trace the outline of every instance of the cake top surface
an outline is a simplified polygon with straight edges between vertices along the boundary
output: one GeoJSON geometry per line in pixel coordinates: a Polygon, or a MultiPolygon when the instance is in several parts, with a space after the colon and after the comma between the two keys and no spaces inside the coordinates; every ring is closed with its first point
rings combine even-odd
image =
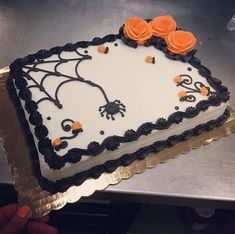
{"type": "Polygon", "coordinates": [[[229,96],[227,88],[221,85],[221,81],[213,78],[209,69],[202,65],[200,60],[194,56],[196,52],[194,48],[197,38],[190,32],[178,29],[175,20],[170,16],[161,16],[150,20],[144,20],[139,17],[131,17],[120,29],[119,34],[111,34],[101,38],[95,38],[91,41],[82,41],[75,44],[67,44],[62,47],[55,47],[48,50],[42,50],[37,53],[15,61],[12,65],[8,87],[10,95],[16,97],[14,101],[16,105],[21,106],[19,117],[24,120],[24,128],[28,135],[28,142],[30,150],[38,157],[36,161],[44,168],[47,166],[53,170],[61,169],[81,161],[85,161],[106,151],[114,151],[119,148],[125,143],[133,142],[156,131],[167,129],[176,124],[198,116],[201,112],[219,105],[228,100],[229,96]]]}
{"type": "Polygon", "coordinates": [[[197,69],[186,63],[168,60],[162,52],[152,47],[142,47],[135,49],[128,47],[118,38],[113,42],[107,42],[102,45],[109,50],[107,54],[98,52],[99,46],[90,46],[86,49],[79,48],[72,52],[63,52],[58,55],[53,55],[42,61],[27,65],[23,69],[28,79],[28,87],[32,94],[32,98],[38,105],[38,110],[42,116],[43,122],[48,130],[48,137],[53,141],[59,155],[63,155],[68,152],[68,149],[75,148],[87,149],[90,142],[96,142],[100,144],[109,136],[123,136],[127,130],[131,129],[136,132],[143,123],[154,123],[161,118],[166,120],[173,112],[185,111],[189,107],[195,107],[198,102],[208,99],[208,95],[212,95],[216,92],[199,73],[197,69]],[[155,58],[155,63],[149,63],[144,60],[149,57],[155,58]],[[66,146],[62,146],[66,142],[66,146]]]}

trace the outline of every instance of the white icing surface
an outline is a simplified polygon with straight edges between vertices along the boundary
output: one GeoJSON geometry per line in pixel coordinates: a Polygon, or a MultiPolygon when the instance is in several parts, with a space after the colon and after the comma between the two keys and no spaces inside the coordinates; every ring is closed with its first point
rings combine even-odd
{"type": "MultiPolygon", "coordinates": [[[[119,100],[127,107],[124,118],[119,114],[115,115],[115,121],[108,120],[100,115],[98,108],[106,104],[104,97],[98,88],[76,81],[68,83],[60,88],[58,98],[64,108],[58,109],[51,101],[44,101],[40,103],[38,111],[42,114],[43,119],[43,123],[48,129],[49,133],[48,138],[53,139],[71,134],[64,131],[61,127],[61,122],[65,119],[69,118],[82,123],[83,127],[83,132],[73,139],[68,141],[68,147],[56,153],[62,156],[71,148],[87,148],[88,144],[93,141],[102,142],[106,137],[116,135],[123,136],[124,132],[129,129],[136,129],[142,124],[146,122],[154,122],[161,117],[166,118],[172,113],[176,111],[174,106],[179,106],[179,110],[183,111],[190,106],[195,106],[199,101],[209,98],[198,93],[194,94],[196,98],[196,102],[180,102],[178,92],[185,89],[181,87],[177,87],[173,80],[174,77],[181,74],[188,74],[193,78],[193,82],[200,81],[206,86],[209,86],[205,79],[199,75],[197,70],[189,64],[178,61],[174,61],[167,59],[163,53],[153,47],[145,47],[139,46],[136,50],[125,45],[119,40],[117,40],[118,46],[114,46],[114,42],[104,44],[109,47],[109,54],[102,54],[97,52],[97,46],[90,46],[87,50],[92,59],[81,62],[78,68],[79,75],[85,79],[90,80],[101,86],[104,90],[110,101],[119,100]],[[145,62],[145,56],[155,56],[156,64],[150,64],[145,62]],[[99,134],[102,129],[106,133],[103,135],[99,134]],[[190,71],[186,70],[189,66],[192,70],[190,71]],[[52,120],[47,120],[48,115],[52,120]]],[[[218,117],[223,113],[226,105],[222,105],[219,107],[212,107],[195,118],[184,120],[181,124],[173,125],[168,130],[154,131],[150,135],[141,137],[138,141],[121,145],[115,152],[107,151],[98,156],[94,157],[83,156],[82,162],[71,164],[67,163],[65,167],[58,171],[50,170],[44,160],[43,155],[40,155],[40,162],[42,174],[53,181],[74,174],[111,159],[118,158],[125,153],[130,152],[135,152],[138,148],[149,145],[156,141],[165,139],[171,135],[178,134],[199,124],[218,117]]],[[[68,78],[52,76],[45,80],[44,85],[47,92],[53,97],[57,86],[63,81],[68,78]]],[[[76,60],[59,65],[58,71],[64,74],[71,76],[76,77],[75,68],[76,60]]],[[[46,96],[36,88],[31,88],[33,100],[36,101],[46,96]]],[[[30,72],[30,75],[39,83],[45,73],[41,72],[30,72]]],[[[62,52],[61,58],[76,58],[79,56],[74,52],[62,52]]],[[[37,67],[47,70],[53,71],[54,64],[46,63],[37,67]]],[[[58,59],[58,55],[54,55],[44,61],[54,60],[58,59]]],[[[79,52],[83,54],[85,49],[78,49],[79,52]]],[[[28,81],[29,85],[33,85],[33,82],[28,81]]],[[[32,132],[34,132],[32,125],[31,127],[32,132]]]]}

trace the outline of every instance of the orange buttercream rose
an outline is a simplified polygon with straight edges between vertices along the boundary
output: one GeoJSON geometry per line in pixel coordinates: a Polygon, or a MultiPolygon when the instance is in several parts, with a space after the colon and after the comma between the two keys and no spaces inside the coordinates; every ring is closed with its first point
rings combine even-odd
{"type": "Polygon", "coordinates": [[[135,16],[127,20],[127,21],[124,26],[124,35],[128,38],[134,40],[139,44],[144,44],[146,40],[150,38],[152,35],[152,29],[150,25],[144,20],[142,18],[135,16]]]}
{"type": "Polygon", "coordinates": [[[166,40],[168,50],[176,54],[186,55],[188,52],[192,50],[196,43],[196,39],[192,32],[187,31],[183,31],[179,30],[171,33],[165,38],[165,42],[166,40]]]}
{"type": "Polygon", "coordinates": [[[168,33],[170,33],[176,30],[176,22],[173,18],[172,16],[167,15],[165,16],[160,16],[156,17],[149,23],[151,26],[153,31],[153,35],[164,38],[170,34],[168,33]]]}

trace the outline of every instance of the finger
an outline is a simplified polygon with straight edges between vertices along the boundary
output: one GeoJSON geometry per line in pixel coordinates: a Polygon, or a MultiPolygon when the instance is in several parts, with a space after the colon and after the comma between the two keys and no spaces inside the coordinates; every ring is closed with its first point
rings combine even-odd
{"type": "Polygon", "coordinates": [[[32,219],[32,221],[36,222],[40,222],[47,223],[49,220],[49,216],[47,215],[45,216],[44,216],[40,218],[32,219]]]}
{"type": "Polygon", "coordinates": [[[17,204],[10,204],[12,205],[8,205],[0,208],[0,228],[1,228],[6,225],[9,221],[14,215],[18,209],[19,207],[19,205],[17,204]]]}
{"type": "Polygon", "coordinates": [[[28,221],[31,215],[31,211],[29,207],[28,206],[24,206],[20,208],[19,208],[13,217],[3,229],[1,229],[0,233],[3,234],[10,234],[8,233],[14,234],[18,234],[22,233],[25,228],[28,221]]]}
{"type": "Polygon", "coordinates": [[[32,221],[30,221],[27,225],[26,229],[26,233],[29,234],[58,234],[58,233],[57,229],[47,224],[43,223],[36,222],[32,221]]]}

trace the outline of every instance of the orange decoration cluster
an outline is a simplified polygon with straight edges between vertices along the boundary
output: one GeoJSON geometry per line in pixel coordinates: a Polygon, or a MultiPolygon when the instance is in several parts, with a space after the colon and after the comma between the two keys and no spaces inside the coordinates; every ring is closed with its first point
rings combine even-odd
{"type": "Polygon", "coordinates": [[[188,52],[192,50],[196,43],[196,39],[194,35],[191,32],[178,30],[169,34],[165,39],[167,44],[168,50],[176,54],[186,55],[188,52]]]}
{"type": "Polygon", "coordinates": [[[74,130],[78,130],[82,128],[82,124],[80,122],[76,121],[71,125],[71,128],[74,130]]]}
{"type": "Polygon", "coordinates": [[[128,19],[128,20],[125,24],[124,29],[124,33],[126,37],[136,41],[139,44],[144,44],[147,39],[151,38],[152,34],[153,34],[151,26],[144,20],[142,18],[135,16],[128,19]]]}
{"type": "MultiPolygon", "coordinates": [[[[74,130],[78,130],[82,129],[82,124],[78,121],[76,121],[71,124],[71,129],[74,130]]],[[[59,147],[62,143],[62,142],[61,138],[57,138],[52,142],[54,143],[52,143],[54,147],[59,147]]]]}
{"type": "Polygon", "coordinates": [[[172,16],[167,15],[161,16],[156,17],[148,23],[143,19],[137,16],[132,17],[128,19],[124,26],[123,32],[126,37],[135,41],[139,44],[143,44],[149,39],[153,36],[161,37],[161,38],[165,39],[167,46],[168,50],[173,53],[182,55],[186,54],[193,49],[196,43],[196,39],[192,32],[186,31],[176,30],[176,22],[172,16]]]}
{"type": "Polygon", "coordinates": [[[156,36],[163,38],[164,38],[170,34],[170,33],[175,31],[176,29],[176,22],[173,18],[172,16],[167,15],[165,16],[160,16],[156,17],[149,23],[151,26],[153,31],[153,35],[156,36]]]}
{"type": "Polygon", "coordinates": [[[151,56],[146,56],[145,58],[145,62],[155,64],[155,58],[151,56]]]}

